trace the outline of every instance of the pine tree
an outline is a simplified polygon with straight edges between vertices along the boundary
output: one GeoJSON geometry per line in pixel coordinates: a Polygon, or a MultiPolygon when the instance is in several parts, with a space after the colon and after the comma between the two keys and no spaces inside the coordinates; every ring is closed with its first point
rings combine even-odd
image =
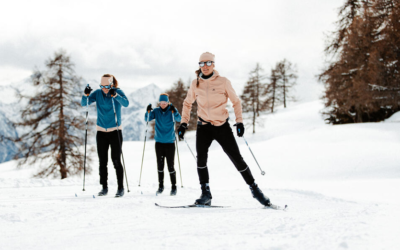
{"type": "Polygon", "coordinates": [[[269,109],[268,103],[265,99],[266,91],[265,92],[266,84],[263,82],[265,78],[262,74],[263,70],[257,62],[257,64],[254,70],[250,72],[250,76],[245,86],[242,94],[240,97],[242,100],[242,109],[244,113],[249,113],[252,115],[247,119],[251,122],[244,125],[251,125],[253,128],[253,133],[255,133],[255,126],[257,123],[262,124],[262,121],[259,119],[260,113],[269,109]]]}
{"type": "MultiPolygon", "coordinates": [[[[61,50],[56,52],[53,58],[49,59],[46,63],[47,70],[43,72],[36,70],[32,76],[31,79],[36,91],[34,96],[25,95],[20,92],[18,94],[21,100],[27,100],[27,104],[21,114],[21,121],[14,125],[21,127],[28,127],[30,131],[19,137],[16,141],[20,143],[20,151],[24,158],[19,161],[19,167],[27,163],[32,164],[43,161],[42,169],[35,176],[42,177],[52,175],[56,177],[67,178],[68,175],[75,175],[80,173],[83,169],[83,162],[84,158],[80,148],[84,143],[85,118],[78,111],[80,108],[80,99],[83,89],[80,83],[81,79],[75,76],[74,65],[70,60],[65,51],[61,50]]],[[[87,162],[89,163],[91,159],[87,156],[87,162]]],[[[90,172],[89,166],[87,171],[90,172]]]]}

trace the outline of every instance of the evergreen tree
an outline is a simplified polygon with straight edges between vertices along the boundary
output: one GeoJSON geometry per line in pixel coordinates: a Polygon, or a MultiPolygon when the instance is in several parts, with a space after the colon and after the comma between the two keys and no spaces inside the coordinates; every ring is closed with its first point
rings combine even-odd
{"type": "Polygon", "coordinates": [[[255,133],[255,126],[257,123],[262,124],[262,121],[258,118],[261,112],[265,111],[269,109],[269,103],[266,99],[266,84],[262,81],[266,78],[262,74],[263,70],[258,63],[257,64],[254,70],[250,72],[250,76],[245,86],[242,94],[240,97],[242,100],[242,109],[244,113],[249,113],[251,114],[248,120],[250,120],[250,123],[244,125],[252,125],[253,129],[253,133],[255,133]]]}
{"type": "MultiPolygon", "coordinates": [[[[21,100],[26,98],[27,104],[21,114],[21,122],[15,123],[16,126],[29,128],[29,132],[19,137],[16,141],[20,143],[20,152],[24,158],[19,161],[19,166],[27,163],[32,164],[44,160],[41,170],[35,175],[41,177],[52,175],[60,177],[63,179],[70,175],[79,174],[83,169],[83,165],[84,157],[79,147],[84,144],[85,117],[76,110],[81,109],[80,104],[83,88],[80,84],[81,79],[75,76],[74,65],[70,60],[65,51],[61,50],[56,52],[53,58],[49,59],[46,63],[47,70],[43,72],[36,70],[32,76],[31,79],[36,92],[33,96],[26,95],[19,92],[18,94],[21,100]]],[[[90,157],[87,157],[87,162],[90,162],[90,157]]],[[[19,154],[14,158],[19,158],[19,154]]],[[[86,170],[90,172],[90,167],[86,170]]]]}

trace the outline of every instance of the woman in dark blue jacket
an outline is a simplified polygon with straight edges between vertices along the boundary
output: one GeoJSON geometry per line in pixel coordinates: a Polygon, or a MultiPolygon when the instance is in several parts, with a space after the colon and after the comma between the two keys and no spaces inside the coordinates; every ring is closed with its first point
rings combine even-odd
{"type": "Polygon", "coordinates": [[[108,171],[107,167],[108,161],[108,150],[111,145],[111,158],[116,172],[118,183],[118,189],[116,197],[120,197],[124,195],[124,187],[123,183],[124,175],[123,167],[121,163],[121,150],[123,138],[122,135],[121,106],[128,107],[129,102],[123,91],[118,88],[118,82],[114,76],[106,73],[101,79],[100,89],[95,90],[91,93],[92,90],[89,86],[85,88],[81,103],[82,107],[96,102],[97,112],[97,133],[96,138],[98,155],[100,164],[99,168],[100,182],[102,189],[98,195],[101,196],[107,195],[108,191],[108,171]],[[118,128],[115,119],[113,104],[113,99],[117,116],[118,128]],[[119,142],[121,139],[121,145],[119,142]]]}
{"type": "Polygon", "coordinates": [[[166,158],[171,180],[172,185],[170,195],[176,195],[177,191],[176,184],[176,172],[174,168],[175,144],[175,127],[174,121],[179,122],[181,121],[181,117],[177,109],[171,104],[169,102],[168,94],[161,94],[159,100],[160,107],[158,107],[153,110],[151,104],[147,106],[145,117],[145,121],[150,121],[154,119],[156,120],[155,125],[155,142],[156,140],[155,148],[156,152],[158,169],[159,187],[157,191],[157,195],[162,193],[164,189],[164,163],[166,158]]]}

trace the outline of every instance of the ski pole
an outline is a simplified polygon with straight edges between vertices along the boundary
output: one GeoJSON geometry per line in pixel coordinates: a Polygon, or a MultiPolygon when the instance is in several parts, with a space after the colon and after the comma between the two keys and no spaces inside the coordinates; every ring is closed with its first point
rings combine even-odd
{"type": "Polygon", "coordinates": [[[145,148],[146,141],[147,135],[148,123],[149,121],[150,111],[148,111],[148,114],[146,126],[145,136],[144,145],[142,157],[141,169],[140,173],[139,184],[140,187],[141,179],[142,171],[143,163],[145,148]]]}
{"type": "MultiPolygon", "coordinates": [[[[254,155],[250,147],[249,146],[247,141],[244,136],[242,136],[245,141],[245,142],[249,149],[253,157],[261,171],[261,174],[264,175],[265,175],[265,173],[261,168],[254,155]]],[[[240,133],[240,130],[239,131],[240,133]]]]}
{"type": "MultiPolygon", "coordinates": [[[[197,160],[195,156],[190,147],[185,138],[183,138],[188,147],[196,162],[197,165],[197,160]]],[[[181,133],[182,132],[179,132],[179,136],[181,133]]]]}
{"type": "Polygon", "coordinates": [[[185,138],[184,139],[184,140],[188,147],[196,162],[197,165],[197,160],[195,156],[190,147],[185,138]]]}
{"type": "MultiPolygon", "coordinates": [[[[86,154],[87,150],[86,152],[87,142],[87,136],[88,120],[88,108],[89,102],[88,104],[89,100],[88,101],[89,97],[87,95],[87,99],[86,114],[86,121],[85,138],[85,147],[84,164],[84,170],[83,187],[83,191],[85,191],[85,172],[86,166],[85,168],[86,164],[86,154]]],[[[87,84],[87,87],[89,87],[89,84],[87,84]]]]}
{"type": "Polygon", "coordinates": [[[116,111],[115,108],[114,99],[115,98],[111,97],[112,98],[112,102],[115,116],[115,120],[117,128],[117,133],[120,147],[121,151],[122,158],[123,162],[123,167],[126,180],[128,192],[130,192],[128,182],[126,171],[124,159],[123,155],[122,146],[122,145],[119,133],[119,128],[117,127],[119,127],[117,119],[116,111]]]}
{"type": "Polygon", "coordinates": [[[180,163],[179,154],[178,145],[178,141],[176,137],[175,119],[174,118],[174,110],[172,110],[172,115],[174,126],[173,124],[174,128],[175,141],[177,149],[178,160],[180,173],[181,183],[181,187],[183,188],[182,176],[181,171],[180,163]]]}

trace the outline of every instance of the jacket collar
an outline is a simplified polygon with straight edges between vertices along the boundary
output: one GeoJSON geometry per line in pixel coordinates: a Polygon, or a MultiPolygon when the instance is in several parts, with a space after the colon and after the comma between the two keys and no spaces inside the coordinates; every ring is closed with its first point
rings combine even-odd
{"type": "Polygon", "coordinates": [[[199,77],[199,80],[206,81],[207,80],[211,80],[209,81],[215,80],[218,76],[219,78],[219,72],[216,70],[213,71],[213,76],[208,79],[206,79],[206,80],[201,77],[199,77]]]}

